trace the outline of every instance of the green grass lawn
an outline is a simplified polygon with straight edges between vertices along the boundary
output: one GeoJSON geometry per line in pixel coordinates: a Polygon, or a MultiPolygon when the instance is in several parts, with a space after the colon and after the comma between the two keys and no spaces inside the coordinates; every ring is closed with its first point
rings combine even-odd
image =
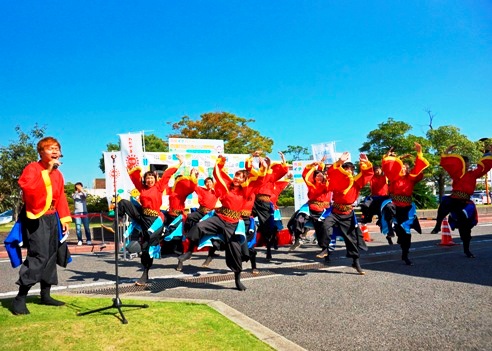
{"type": "Polygon", "coordinates": [[[256,350],[273,350],[270,346],[264,343],[248,332],[238,326],[207,305],[191,303],[130,300],[124,299],[123,304],[149,305],[148,308],[121,307],[128,324],[121,323],[119,311],[115,308],[78,317],[79,312],[85,312],[112,305],[112,298],[95,298],[60,295],[56,298],[66,302],[66,306],[56,307],[41,305],[37,296],[29,296],[27,306],[31,313],[24,316],[13,316],[9,309],[12,299],[2,299],[0,313],[0,346],[2,350],[17,351],[34,350],[38,351],[75,350],[103,350],[107,351],[120,350],[144,351],[163,350],[256,350]]]}

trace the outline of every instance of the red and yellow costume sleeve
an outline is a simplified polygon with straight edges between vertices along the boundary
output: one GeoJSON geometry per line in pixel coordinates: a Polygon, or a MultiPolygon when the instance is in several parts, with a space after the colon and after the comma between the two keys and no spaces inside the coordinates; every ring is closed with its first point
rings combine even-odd
{"type": "Polygon", "coordinates": [[[232,180],[228,174],[224,170],[225,163],[226,159],[224,156],[219,156],[214,167],[213,171],[213,175],[216,181],[215,186],[215,190],[218,197],[220,198],[229,192],[229,188],[232,180]]]}
{"type": "Polygon", "coordinates": [[[330,190],[343,193],[347,193],[354,183],[354,179],[351,174],[342,168],[343,161],[338,160],[334,163],[328,168],[328,176],[330,180],[330,190]]]}
{"type": "MultiPolygon", "coordinates": [[[[394,156],[385,156],[382,160],[382,167],[383,171],[390,182],[395,181],[404,175],[403,170],[403,164],[402,160],[398,157],[394,156]]],[[[419,152],[416,157],[415,164],[409,174],[410,178],[414,179],[415,183],[423,178],[423,171],[429,166],[429,162],[423,157],[423,153],[419,152]]]]}
{"type": "Polygon", "coordinates": [[[127,171],[130,178],[132,182],[136,189],[141,193],[144,188],[144,186],[142,182],[141,168],[137,166],[132,168],[127,171]]]}
{"type": "Polygon", "coordinates": [[[52,208],[56,209],[62,223],[68,223],[72,221],[68,204],[64,190],[64,180],[60,171],[57,168],[50,173],[44,168],[40,162],[33,162],[26,166],[19,179],[18,183],[23,193],[23,199],[25,203],[28,219],[35,219],[39,218],[52,208]]]}
{"type": "MultiPolygon", "coordinates": [[[[446,171],[454,181],[459,179],[463,177],[468,171],[466,168],[466,164],[462,156],[457,154],[442,154],[441,157],[440,164],[446,171]]],[[[473,173],[475,180],[485,175],[492,167],[492,156],[488,155],[484,155],[477,164],[477,168],[469,172],[473,173]]]]}
{"type": "Polygon", "coordinates": [[[181,163],[178,164],[173,166],[168,167],[164,172],[162,178],[161,178],[157,181],[156,185],[161,192],[165,191],[169,188],[168,184],[170,179],[177,171],[180,167],[181,163]]]}
{"type": "Polygon", "coordinates": [[[277,204],[278,198],[281,193],[290,183],[288,180],[280,180],[276,182],[274,188],[274,192],[270,199],[276,209],[277,207],[278,209],[277,204]]]}
{"type": "Polygon", "coordinates": [[[370,182],[371,195],[376,196],[387,196],[388,194],[388,180],[386,176],[384,175],[380,175],[382,176],[373,176],[370,182]]]}

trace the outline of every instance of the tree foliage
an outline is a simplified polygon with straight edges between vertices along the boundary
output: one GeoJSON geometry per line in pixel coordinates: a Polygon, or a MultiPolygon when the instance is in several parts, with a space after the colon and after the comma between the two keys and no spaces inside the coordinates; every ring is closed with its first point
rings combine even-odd
{"type": "Polygon", "coordinates": [[[16,220],[22,203],[21,191],[18,185],[18,180],[25,166],[30,163],[38,160],[38,153],[36,149],[37,141],[44,136],[46,127],[40,127],[36,123],[29,133],[23,132],[20,126],[16,126],[15,130],[18,135],[18,140],[12,141],[6,146],[0,146],[0,207],[1,211],[12,209],[14,212],[14,220],[16,220]]]}
{"type": "Polygon", "coordinates": [[[249,127],[248,124],[256,121],[253,119],[246,119],[227,112],[209,112],[201,115],[199,120],[193,120],[186,116],[182,117],[180,121],[174,123],[168,122],[171,126],[174,133],[169,134],[168,137],[181,138],[206,139],[213,139],[224,140],[224,152],[232,154],[248,154],[258,150],[262,150],[266,153],[272,152],[273,140],[270,138],[261,136],[259,132],[249,127]]]}
{"type": "Polygon", "coordinates": [[[378,128],[369,132],[367,136],[367,140],[358,151],[366,153],[370,161],[379,165],[384,154],[386,154],[390,147],[394,147],[396,152],[401,155],[414,152],[414,142],[419,142],[425,150],[428,143],[425,138],[409,134],[412,128],[410,125],[402,121],[396,121],[391,117],[385,122],[378,124],[378,128]]]}
{"type": "Polygon", "coordinates": [[[300,146],[298,146],[288,145],[286,150],[285,150],[281,152],[285,155],[288,162],[298,161],[311,159],[311,155],[309,152],[308,148],[300,146]]]}

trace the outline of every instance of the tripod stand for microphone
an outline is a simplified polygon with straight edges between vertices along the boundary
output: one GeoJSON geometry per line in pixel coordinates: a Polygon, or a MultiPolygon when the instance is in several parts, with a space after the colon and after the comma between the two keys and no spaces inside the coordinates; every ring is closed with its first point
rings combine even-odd
{"type": "Polygon", "coordinates": [[[116,167],[115,165],[116,155],[112,154],[111,157],[113,165],[113,181],[115,201],[115,219],[116,223],[115,238],[115,274],[116,278],[115,287],[115,296],[112,300],[113,302],[111,306],[109,306],[89,311],[77,314],[81,316],[94,313],[106,310],[113,308],[117,309],[121,317],[122,324],[127,324],[128,322],[123,313],[120,307],[129,307],[146,308],[150,307],[146,304],[139,305],[123,304],[122,303],[119,297],[119,272],[118,274],[119,252],[120,228],[118,224],[118,215],[117,194],[116,185],[116,167]]]}

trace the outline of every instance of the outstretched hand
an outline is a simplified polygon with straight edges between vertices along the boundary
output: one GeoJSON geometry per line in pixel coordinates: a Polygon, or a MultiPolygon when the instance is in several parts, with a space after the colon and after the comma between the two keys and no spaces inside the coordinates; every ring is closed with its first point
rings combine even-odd
{"type": "Polygon", "coordinates": [[[359,156],[359,160],[362,164],[362,162],[369,162],[369,160],[366,154],[362,153],[361,152],[359,156]]]}
{"type": "Polygon", "coordinates": [[[350,159],[350,153],[348,152],[343,152],[339,159],[342,163],[344,163],[350,159]]]}

